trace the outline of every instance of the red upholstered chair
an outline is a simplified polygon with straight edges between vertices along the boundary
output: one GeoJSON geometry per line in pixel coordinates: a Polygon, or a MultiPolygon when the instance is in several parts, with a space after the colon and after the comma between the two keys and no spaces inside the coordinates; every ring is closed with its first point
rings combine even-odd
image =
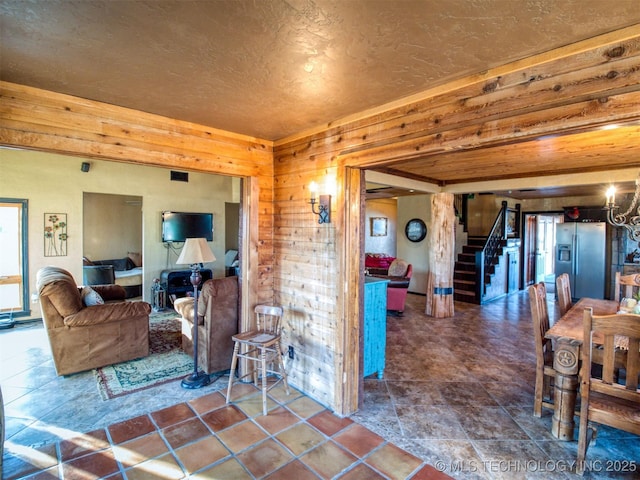
{"type": "Polygon", "coordinates": [[[395,259],[389,267],[388,276],[389,282],[387,286],[387,310],[399,316],[403,314],[405,307],[405,302],[412,273],[412,265],[400,259],[395,259]]]}

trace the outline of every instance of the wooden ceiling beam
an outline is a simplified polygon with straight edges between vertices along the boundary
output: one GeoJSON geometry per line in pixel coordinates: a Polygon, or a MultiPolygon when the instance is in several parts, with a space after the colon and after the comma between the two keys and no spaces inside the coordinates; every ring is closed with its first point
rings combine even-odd
{"type": "Polygon", "coordinates": [[[596,100],[590,100],[556,107],[542,111],[530,112],[498,120],[455,128],[442,132],[399,141],[375,147],[359,149],[340,155],[340,162],[352,167],[369,168],[392,165],[397,162],[425,158],[431,155],[481,148],[485,148],[529,141],[549,135],[568,135],[617,123],[640,122],[640,90],[596,100]]]}

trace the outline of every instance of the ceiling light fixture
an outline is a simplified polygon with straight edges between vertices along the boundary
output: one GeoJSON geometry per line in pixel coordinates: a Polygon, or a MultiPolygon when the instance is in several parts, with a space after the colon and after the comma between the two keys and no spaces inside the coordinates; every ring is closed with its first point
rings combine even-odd
{"type": "Polygon", "coordinates": [[[635,182],[635,192],[632,200],[627,210],[623,213],[615,213],[621,208],[615,202],[615,186],[610,186],[606,193],[606,201],[607,219],[608,223],[616,227],[624,227],[627,231],[630,240],[640,242],[640,205],[637,204],[640,197],[640,173],[635,182]]]}

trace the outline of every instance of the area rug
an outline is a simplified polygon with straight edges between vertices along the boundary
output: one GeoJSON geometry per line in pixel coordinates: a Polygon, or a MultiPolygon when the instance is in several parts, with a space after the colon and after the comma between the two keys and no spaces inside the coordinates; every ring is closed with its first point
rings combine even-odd
{"type": "Polygon", "coordinates": [[[104,401],[172,381],[186,376],[193,371],[193,358],[181,350],[181,327],[179,318],[175,311],[154,313],[150,314],[150,355],[147,357],[120,363],[96,369],[93,371],[97,381],[98,389],[104,401]]]}

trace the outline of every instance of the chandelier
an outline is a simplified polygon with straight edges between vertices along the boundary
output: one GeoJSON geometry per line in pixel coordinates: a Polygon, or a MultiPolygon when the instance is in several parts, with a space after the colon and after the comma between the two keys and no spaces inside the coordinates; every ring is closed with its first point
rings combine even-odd
{"type": "Polygon", "coordinates": [[[632,200],[627,210],[623,213],[617,213],[621,206],[615,205],[615,186],[610,186],[606,193],[606,201],[607,219],[608,223],[616,227],[624,227],[627,231],[630,240],[640,242],[640,205],[637,204],[640,197],[640,173],[635,182],[635,192],[632,200]]]}

